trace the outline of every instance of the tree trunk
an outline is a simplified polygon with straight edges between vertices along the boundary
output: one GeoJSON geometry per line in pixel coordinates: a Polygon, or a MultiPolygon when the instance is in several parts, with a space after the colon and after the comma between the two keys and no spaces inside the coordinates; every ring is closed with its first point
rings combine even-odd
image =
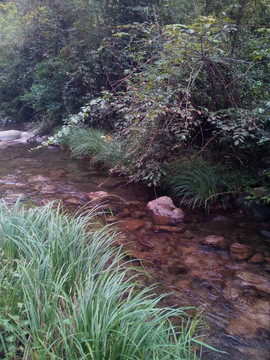
{"type": "Polygon", "coordinates": [[[231,48],[231,56],[234,56],[240,34],[241,32],[242,20],[244,16],[246,7],[247,5],[247,0],[240,0],[239,3],[239,7],[236,19],[236,30],[234,31],[231,48]]]}

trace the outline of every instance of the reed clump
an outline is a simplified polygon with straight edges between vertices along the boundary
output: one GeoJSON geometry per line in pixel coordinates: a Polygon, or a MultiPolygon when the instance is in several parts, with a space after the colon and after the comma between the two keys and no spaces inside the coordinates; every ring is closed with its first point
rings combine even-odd
{"type": "Polygon", "coordinates": [[[160,296],[153,296],[155,290],[138,285],[137,277],[124,260],[124,254],[120,247],[113,246],[117,235],[113,228],[98,224],[95,211],[72,215],[63,212],[60,206],[55,209],[52,203],[40,208],[26,208],[17,203],[10,210],[3,201],[0,205],[0,359],[50,360],[54,359],[79,360],[156,360],[197,359],[201,343],[196,332],[200,318],[186,320],[185,309],[163,308],[159,306],[160,296]]]}

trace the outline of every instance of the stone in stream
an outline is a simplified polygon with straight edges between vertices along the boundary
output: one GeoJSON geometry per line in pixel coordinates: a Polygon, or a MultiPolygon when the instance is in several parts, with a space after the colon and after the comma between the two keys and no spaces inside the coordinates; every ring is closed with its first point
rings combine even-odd
{"type": "Polygon", "coordinates": [[[58,169],[49,171],[49,175],[52,180],[59,180],[63,178],[66,173],[66,170],[62,169],[58,169]]]}
{"type": "Polygon", "coordinates": [[[126,230],[132,232],[141,228],[145,226],[146,225],[144,221],[140,219],[127,218],[129,219],[124,219],[126,220],[121,222],[117,225],[120,227],[124,230],[126,230]]]}
{"type": "Polygon", "coordinates": [[[212,235],[210,235],[201,240],[201,242],[202,244],[211,246],[217,248],[222,249],[226,249],[228,246],[228,242],[224,237],[220,236],[212,235]]]}
{"type": "Polygon", "coordinates": [[[154,225],[153,228],[154,232],[159,232],[176,233],[183,233],[185,230],[185,225],[175,227],[175,226],[158,225],[154,225]]]}
{"type": "Polygon", "coordinates": [[[157,224],[162,225],[170,225],[174,223],[183,221],[184,215],[185,215],[183,211],[175,206],[171,198],[166,196],[164,196],[156,199],[152,201],[148,202],[147,207],[153,214],[154,219],[157,224]]]}
{"type": "Polygon", "coordinates": [[[260,264],[264,262],[264,256],[262,254],[258,253],[254,255],[247,261],[251,263],[255,263],[260,264]]]}
{"type": "Polygon", "coordinates": [[[18,199],[22,200],[26,198],[25,194],[21,193],[17,193],[19,194],[13,193],[15,194],[10,194],[6,195],[4,199],[7,200],[18,200],[18,199]]]}
{"type": "Polygon", "coordinates": [[[42,175],[35,175],[28,178],[29,183],[30,182],[46,182],[51,180],[49,178],[42,175]]]}
{"type": "Polygon", "coordinates": [[[32,138],[34,137],[34,133],[28,132],[22,132],[19,138],[14,140],[15,142],[26,143],[32,138]]]}
{"type": "Polygon", "coordinates": [[[71,205],[81,205],[82,203],[82,201],[76,197],[71,197],[67,199],[66,198],[65,202],[71,205]]]}
{"type": "Polygon", "coordinates": [[[230,254],[233,260],[237,260],[242,261],[246,260],[251,257],[254,253],[254,250],[249,246],[245,244],[235,243],[234,243],[230,245],[230,254]]]}
{"type": "Polygon", "coordinates": [[[22,133],[22,131],[14,130],[8,130],[4,131],[0,131],[0,141],[12,141],[20,138],[22,133]]]}
{"type": "Polygon", "coordinates": [[[269,297],[270,293],[270,282],[267,278],[262,275],[246,271],[238,271],[237,273],[236,271],[236,276],[241,282],[242,287],[253,288],[257,291],[260,295],[269,297]]]}
{"type": "Polygon", "coordinates": [[[85,195],[91,200],[91,201],[100,203],[105,202],[123,202],[124,200],[120,197],[116,195],[114,195],[104,191],[98,191],[96,192],[90,192],[85,195]]]}
{"type": "Polygon", "coordinates": [[[36,190],[40,190],[41,194],[55,194],[57,190],[56,186],[50,185],[45,185],[39,186],[41,185],[35,185],[34,189],[36,190]]]}
{"type": "Polygon", "coordinates": [[[109,223],[115,223],[119,221],[119,218],[116,216],[111,215],[107,215],[106,218],[106,222],[109,223]]]}
{"type": "Polygon", "coordinates": [[[248,307],[244,306],[243,312],[237,315],[230,321],[229,326],[225,329],[226,333],[232,336],[239,336],[243,335],[247,337],[251,338],[258,335],[259,330],[264,329],[269,332],[270,330],[270,324],[269,320],[270,314],[270,304],[268,299],[254,299],[252,303],[248,307]]]}
{"type": "Polygon", "coordinates": [[[242,297],[243,296],[243,292],[241,287],[236,281],[232,281],[232,279],[228,279],[226,282],[226,284],[224,290],[224,294],[225,298],[229,301],[234,301],[242,297]]]}
{"type": "Polygon", "coordinates": [[[8,147],[9,145],[10,144],[6,141],[0,141],[0,149],[4,149],[8,147]]]}
{"type": "Polygon", "coordinates": [[[30,138],[34,137],[34,133],[29,132],[25,132],[17,130],[6,130],[4,131],[0,131],[0,141],[12,141],[26,143],[30,138]]]}

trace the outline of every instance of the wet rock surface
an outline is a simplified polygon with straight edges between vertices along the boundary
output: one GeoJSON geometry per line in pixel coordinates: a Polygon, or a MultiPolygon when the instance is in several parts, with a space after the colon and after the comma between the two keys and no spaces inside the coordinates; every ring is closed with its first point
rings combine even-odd
{"type": "MultiPolygon", "coordinates": [[[[120,178],[112,178],[108,180],[107,176],[95,170],[86,168],[84,164],[73,160],[58,150],[51,152],[45,151],[29,153],[25,144],[0,150],[0,197],[12,204],[22,195],[20,201],[31,202],[37,205],[46,204],[54,199],[56,206],[61,201],[65,209],[72,210],[99,207],[103,221],[110,223],[116,223],[119,229],[117,240],[128,252],[130,257],[144,266],[147,271],[160,285],[160,293],[172,292],[171,296],[166,300],[163,305],[184,306],[193,305],[204,309],[205,316],[210,325],[210,332],[207,342],[226,351],[227,354],[215,353],[205,350],[202,359],[207,360],[269,360],[269,336],[270,312],[269,308],[270,286],[270,248],[269,239],[260,232],[270,232],[269,224],[260,225],[235,214],[225,215],[214,214],[209,216],[203,213],[186,214],[184,222],[180,211],[178,220],[163,213],[154,213],[147,208],[147,202],[151,196],[144,190],[133,186],[125,186],[120,178]]],[[[145,283],[150,281],[146,276],[145,283]]]]}
{"type": "Polygon", "coordinates": [[[181,222],[184,218],[184,213],[181,209],[176,207],[173,202],[171,198],[166,196],[163,196],[149,202],[148,201],[147,207],[153,214],[155,222],[161,225],[169,225],[177,222],[181,222]]]}
{"type": "Polygon", "coordinates": [[[270,295],[270,281],[262,275],[247,271],[238,271],[240,272],[236,272],[236,277],[240,279],[242,288],[254,288],[257,292],[262,294],[262,296],[266,294],[270,295]]]}
{"type": "Polygon", "coordinates": [[[253,248],[245,244],[235,243],[234,243],[230,245],[230,254],[233,260],[243,261],[246,260],[251,257],[254,253],[255,252],[253,248]]]}
{"type": "Polygon", "coordinates": [[[7,142],[14,143],[14,142],[25,143],[29,140],[34,137],[34,133],[30,132],[25,132],[17,130],[3,130],[5,131],[0,131],[0,142],[5,142],[7,145],[7,142]]]}
{"type": "Polygon", "coordinates": [[[202,244],[211,246],[217,248],[221,249],[225,249],[229,246],[229,242],[222,236],[210,235],[201,240],[201,242],[202,244]]]}

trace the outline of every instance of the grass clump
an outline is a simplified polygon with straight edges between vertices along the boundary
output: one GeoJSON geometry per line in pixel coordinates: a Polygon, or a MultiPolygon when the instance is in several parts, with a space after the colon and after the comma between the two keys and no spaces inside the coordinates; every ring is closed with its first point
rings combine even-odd
{"type": "Polygon", "coordinates": [[[63,136],[60,139],[61,143],[69,148],[73,156],[77,158],[90,157],[92,165],[100,164],[108,169],[113,169],[119,172],[127,172],[128,170],[127,158],[123,149],[120,141],[100,130],[86,127],[74,127],[69,131],[67,136],[63,136]]]}
{"type": "Polygon", "coordinates": [[[228,189],[229,183],[225,178],[224,173],[224,169],[221,169],[212,165],[207,161],[200,158],[189,159],[187,158],[182,158],[175,161],[167,166],[166,172],[168,174],[164,181],[165,186],[174,198],[179,199],[180,204],[192,209],[204,207],[209,212],[210,207],[218,202],[222,202],[225,206],[226,199],[226,195],[230,193],[228,189]]]}
{"type": "Polygon", "coordinates": [[[17,203],[11,210],[2,201],[0,208],[0,359],[48,360],[57,359],[73,360],[77,359],[102,360],[156,360],[197,359],[195,348],[201,345],[195,333],[199,319],[184,321],[185,316],[184,309],[159,308],[160,297],[153,297],[153,289],[145,288],[137,284],[137,277],[124,262],[122,250],[113,246],[116,234],[113,229],[107,226],[102,227],[96,221],[95,214],[92,210],[80,215],[72,216],[63,213],[60,207],[54,210],[51,203],[41,208],[26,209],[17,203]],[[173,319],[178,320],[178,326],[173,325],[173,319]]]}

